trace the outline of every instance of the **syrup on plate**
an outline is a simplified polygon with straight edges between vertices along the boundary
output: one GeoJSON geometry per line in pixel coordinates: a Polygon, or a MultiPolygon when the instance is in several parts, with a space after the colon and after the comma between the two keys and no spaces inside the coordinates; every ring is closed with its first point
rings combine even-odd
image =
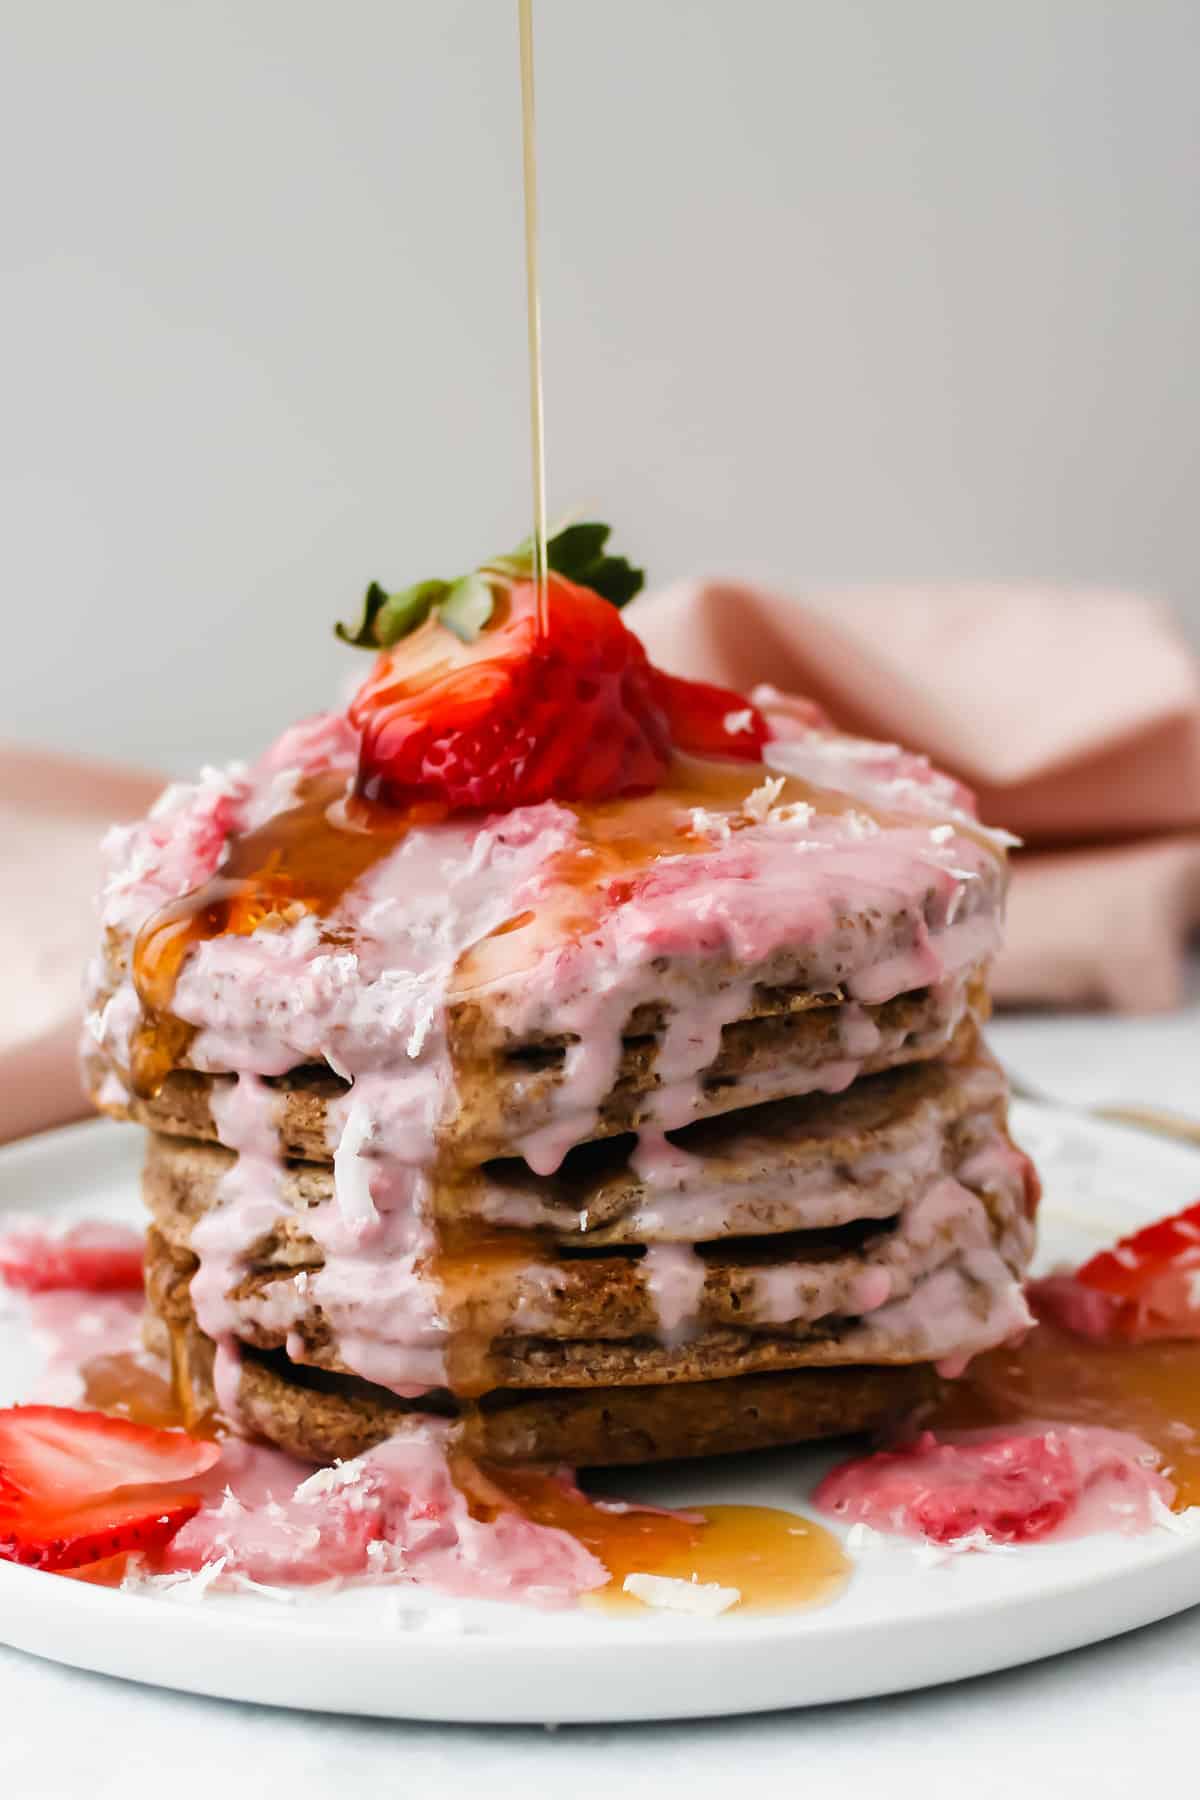
{"type": "Polygon", "coordinates": [[[639,1573],[736,1589],[741,1596],[733,1610],[762,1612],[791,1610],[821,1604],[833,1598],[848,1578],[851,1566],[836,1538],[822,1526],[787,1510],[753,1505],[715,1505],[688,1512],[667,1512],[591,1499],[546,1470],[485,1466],[477,1471],[458,1473],[458,1480],[484,1517],[506,1500],[535,1522],[567,1531],[593,1553],[612,1575],[609,1585],[586,1597],[583,1604],[609,1611],[645,1612],[643,1602],[623,1590],[626,1576],[639,1573]]]}
{"type": "Polygon", "coordinates": [[[1074,1336],[1043,1320],[1018,1348],[1000,1348],[975,1359],[964,1376],[945,1385],[932,1416],[923,1416],[921,1423],[936,1432],[1042,1421],[1104,1426],[1137,1434],[1161,1453],[1163,1472],[1177,1485],[1176,1510],[1200,1503],[1200,1342],[1186,1341],[1107,1345],[1074,1336]]]}

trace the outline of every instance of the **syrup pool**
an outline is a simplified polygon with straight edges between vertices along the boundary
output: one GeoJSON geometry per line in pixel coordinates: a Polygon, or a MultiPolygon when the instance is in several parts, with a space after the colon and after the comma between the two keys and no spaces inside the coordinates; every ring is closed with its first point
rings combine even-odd
{"type": "MultiPolygon", "coordinates": [[[[480,1471],[486,1487],[475,1490],[473,1505],[485,1510],[508,1501],[534,1522],[564,1530],[585,1546],[611,1573],[610,1585],[584,1597],[583,1605],[607,1611],[644,1612],[644,1603],[623,1590],[626,1576],[640,1573],[737,1590],[741,1598],[731,1610],[765,1612],[792,1610],[821,1604],[833,1598],[848,1579],[852,1567],[836,1538],[821,1525],[787,1510],[753,1505],[716,1505],[683,1512],[669,1512],[592,1499],[546,1471],[488,1466],[480,1471]]],[[[459,1473],[460,1482],[471,1492],[472,1476],[459,1473]]]]}

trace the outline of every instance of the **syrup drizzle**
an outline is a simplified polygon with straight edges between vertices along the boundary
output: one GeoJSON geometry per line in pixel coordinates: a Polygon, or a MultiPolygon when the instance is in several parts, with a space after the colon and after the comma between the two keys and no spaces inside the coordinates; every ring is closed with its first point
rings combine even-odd
{"type": "Polygon", "coordinates": [[[545,455],[537,223],[537,177],[532,0],[518,0],[522,121],[522,157],[528,354],[530,394],[530,432],[532,471],[534,575],[536,584],[538,637],[548,636],[545,455]]]}
{"type": "MultiPolygon", "coordinates": [[[[639,879],[660,858],[702,854],[713,849],[713,838],[700,814],[725,820],[734,832],[755,822],[745,805],[772,772],[765,765],[701,759],[676,753],[660,787],[647,794],[571,806],[578,823],[575,841],[547,864],[544,898],[539,906],[507,920],[459,958],[451,993],[455,999],[533,959],[532,944],[542,941],[546,917],[553,915],[555,935],[564,938],[589,932],[601,914],[630,896],[621,878],[639,879]]],[[[819,818],[855,814],[881,828],[900,826],[919,827],[941,822],[894,815],[835,790],[817,787],[798,777],[780,777],[775,806],[807,806],[819,818]]]]}
{"type": "Polygon", "coordinates": [[[222,868],[204,884],[158,910],[139,931],[133,953],[133,981],[144,1011],[132,1041],[130,1077],[135,1093],[152,1098],[186,1050],[194,1029],[171,1013],[176,983],[188,954],[197,944],[224,935],[249,935],[259,928],[283,928],[309,913],[326,918],[351,885],[387,854],[416,822],[428,822],[427,816],[378,807],[354,794],[345,774],[332,772],[302,781],[294,805],[273,815],[264,825],[231,839],[222,868]]]}

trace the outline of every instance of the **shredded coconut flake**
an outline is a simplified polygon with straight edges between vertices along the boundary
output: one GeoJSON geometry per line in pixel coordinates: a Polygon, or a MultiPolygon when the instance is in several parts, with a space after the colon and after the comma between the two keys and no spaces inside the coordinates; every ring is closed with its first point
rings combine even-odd
{"type": "Polygon", "coordinates": [[[231,1582],[238,1590],[255,1594],[282,1604],[295,1604],[298,1597],[298,1590],[294,1588],[286,1588],[257,1581],[239,1571],[232,1571],[229,1578],[231,1582]]]}
{"type": "Polygon", "coordinates": [[[739,1589],[712,1583],[701,1583],[643,1573],[630,1573],[624,1580],[622,1589],[649,1607],[704,1617],[715,1617],[736,1606],[742,1597],[739,1589]]]}
{"type": "Polygon", "coordinates": [[[772,776],[767,778],[744,799],[742,809],[745,816],[756,823],[764,823],[767,819],[785,785],[786,778],[782,776],[772,776]]]}
{"type": "Polygon", "coordinates": [[[303,1502],[311,1502],[325,1495],[343,1488],[351,1487],[363,1478],[362,1465],[356,1461],[348,1462],[339,1461],[329,1466],[320,1468],[300,1483],[294,1490],[293,1499],[303,1502]]]}
{"type": "Polygon", "coordinates": [[[912,1553],[922,1567],[936,1567],[945,1566],[961,1555],[968,1552],[982,1552],[1007,1555],[1015,1554],[1018,1546],[998,1541],[980,1527],[962,1536],[943,1543],[923,1542],[912,1547],[912,1553]]]}
{"type": "Polygon", "coordinates": [[[875,1553],[887,1548],[887,1540],[883,1533],[861,1521],[851,1526],[845,1541],[846,1550],[853,1556],[875,1553]]]}
{"type": "Polygon", "coordinates": [[[754,714],[752,708],[748,707],[742,710],[732,711],[724,715],[723,728],[727,733],[734,735],[748,731],[752,729],[754,714]]]}

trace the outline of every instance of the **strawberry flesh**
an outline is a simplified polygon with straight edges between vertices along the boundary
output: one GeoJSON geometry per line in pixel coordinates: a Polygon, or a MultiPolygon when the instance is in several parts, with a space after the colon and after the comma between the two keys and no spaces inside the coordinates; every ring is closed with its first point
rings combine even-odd
{"type": "Polygon", "coordinates": [[[929,1431],[903,1448],[853,1460],[834,1469],[816,1489],[815,1504],[843,1518],[888,1533],[962,1549],[977,1549],[1101,1531],[1140,1532],[1149,1529],[1163,1509],[1173,1505],[1178,1491],[1161,1466],[1160,1452],[1138,1435],[1094,1424],[1029,1420],[1022,1426],[953,1434],[940,1441],[929,1431]]]}
{"type": "Polygon", "coordinates": [[[701,757],[718,757],[757,762],[761,760],[762,748],[770,733],[762,713],[734,691],[714,685],[673,676],[654,669],[655,693],[666,714],[673,744],[682,752],[701,757]]]}
{"type": "Polygon", "coordinates": [[[853,1461],[831,1471],[813,1495],[817,1506],[841,1517],[943,1545],[979,1531],[996,1542],[1027,1542],[1042,1537],[1063,1523],[1079,1500],[1081,1485],[1075,1462],[1064,1440],[1054,1433],[998,1435],[985,1441],[941,1442],[926,1431],[912,1445],[853,1461]]]}
{"type": "Polygon", "coordinates": [[[61,1236],[51,1236],[33,1225],[16,1228],[0,1237],[0,1278],[8,1287],[34,1293],[65,1289],[97,1293],[141,1290],[143,1283],[143,1238],[140,1232],[102,1222],[80,1224],[61,1236]]]}
{"type": "Polygon", "coordinates": [[[142,1426],[100,1413],[49,1406],[24,1406],[0,1410],[0,1558],[48,1570],[67,1570],[129,1551],[159,1550],[200,1507],[199,1495],[179,1491],[174,1484],[201,1476],[219,1460],[220,1446],[175,1432],[142,1426]]]}
{"type": "Polygon", "coordinates": [[[1036,1285],[1035,1294],[1046,1312],[1081,1335],[1112,1341],[1134,1342],[1200,1338],[1200,1201],[1173,1215],[1158,1220],[1091,1258],[1072,1275],[1058,1275],[1036,1285]]]}

